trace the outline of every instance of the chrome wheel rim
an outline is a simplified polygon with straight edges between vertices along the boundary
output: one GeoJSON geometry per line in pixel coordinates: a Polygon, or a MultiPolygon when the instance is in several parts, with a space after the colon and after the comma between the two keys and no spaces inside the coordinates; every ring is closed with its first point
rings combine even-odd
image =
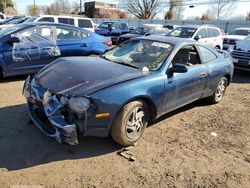
{"type": "Polygon", "coordinates": [[[225,80],[221,80],[217,87],[215,97],[216,101],[220,101],[222,98],[225,92],[226,87],[226,83],[225,80]]]}
{"type": "Polygon", "coordinates": [[[144,111],[142,107],[136,107],[136,108],[132,110],[126,123],[126,133],[128,138],[133,139],[138,139],[136,138],[140,137],[142,131],[145,123],[145,115],[144,111]]]}

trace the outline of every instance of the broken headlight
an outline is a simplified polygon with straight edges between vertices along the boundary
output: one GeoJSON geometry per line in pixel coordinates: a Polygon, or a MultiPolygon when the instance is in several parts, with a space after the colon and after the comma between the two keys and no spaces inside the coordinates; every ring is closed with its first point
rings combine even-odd
{"type": "Polygon", "coordinates": [[[74,112],[79,113],[84,113],[89,107],[89,103],[90,105],[89,99],[82,97],[72,97],[71,99],[70,97],[69,104],[70,107],[74,112]]]}

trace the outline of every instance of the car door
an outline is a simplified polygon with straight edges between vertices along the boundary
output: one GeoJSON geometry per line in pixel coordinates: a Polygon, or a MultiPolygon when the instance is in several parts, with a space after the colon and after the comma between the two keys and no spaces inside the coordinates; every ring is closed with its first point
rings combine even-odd
{"type": "Polygon", "coordinates": [[[20,42],[12,44],[12,49],[8,51],[4,54],[5,59],[8,63],[8,68],[10,72],[14,72],[17,74],[23,74],[32,73],[37,71],[60,55],[60,53],[55,43],[52,39],[53,34],[51,28],[47,26],[43,27],[33,27],[20,32],[15,34],[20,40],[20,42]]]}
{"type": "Polygon", "coordinates": [[[90,53],[90,41],[86,38],[88,38],[88,33],[86,33],[80,30],[73,28],[61,26],[57,26],[55,29],[56,37],[57,44],[61,52],[61,55],[62,57],[67,56],[74,56],[89,55],[90,53]]]}
{"type": "Polygon", "coordinates": [[[218,57],[215,52],[208,48],[200,45],[197,45],[197,48],[199,52],[201,55],[202,62],[205,67],[207,74],[207,86],[204,94],[207,96],[207,95],[211,95],[219,82],[221,78],[221,72],[220,74],[221,65],[218,61],[218,57]]]}
{"type": "Polygon", "coordinates": [[[168,77],[166,78],[165,85],[164,110],[163,108],[164,113],[168,112],[193,101],[203,96],[206,87],[207,81],[207,71],[205,66],[201,63],[201,59],[196,47],[192,45],[188,45],[183,47],[177,52],[175,56],[172,60],[170,66],[168,70],[168,77]],[[169,74],[170,69],[177,63],[183,64],[188,67],[188,71],[185,73],[177,73],[169,74]]]}

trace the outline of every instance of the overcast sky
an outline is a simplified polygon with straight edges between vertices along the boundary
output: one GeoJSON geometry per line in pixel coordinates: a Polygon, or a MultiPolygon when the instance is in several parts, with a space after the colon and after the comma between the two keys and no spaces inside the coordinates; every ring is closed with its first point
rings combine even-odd
{"type": "MultiPolygon", "coordinates": [[[[207,5],[198,5],[193,8],[188,8],[188,5],[184,12],[185,18],[192,16],[198,16],[200,17],[205,11],[209,9],[209,6],[207,5]]],[[[248,13],[246,12],[250,12],[250,2],[240,2],[242,3],[237,3],[237,7],[235,11],[233,16],[244,15],[244,16],[248,13]]],[[[33,4],[33,0],[14,0],[15,4],[17,9],[20,14],[25,14],[27,5],[32,4],[33,4]]],[[[37,5],[50,5],[53,1],[54,0],[35,0],[37,5]]],[[[98,1],[110,3],[117,3],[120,1],[118,0],[98,0],[98,1]]],[[[192,2],[208,2],[208,0],[195,0],[192,2]]],[[[163,18],[163,13],[161,13],[157,15],[157,18],[163,18]]],[[[79,0],[69,0],[70,3],[77,2],[81,1],[79,0]]],[[[82,0],[83,2],[85,1],[83,0],[82,0]]]]}

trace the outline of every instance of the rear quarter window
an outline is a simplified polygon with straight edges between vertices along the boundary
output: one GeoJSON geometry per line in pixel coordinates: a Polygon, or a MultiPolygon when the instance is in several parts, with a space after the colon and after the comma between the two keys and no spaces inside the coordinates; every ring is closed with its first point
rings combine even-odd
{"type": "Polygon", "coordinates": [[[217,59],[217,55],[207,48],[206,48],[202,46],[198,46],[198,47],[200,51],[200,55],[204,63],[208,63],[216,59],[217,59]]]}
{"type": "Polygon", "coordinates": [[[78,19],[78,25],[79,27],[88,28],[93,28],[92,22],[90,20],[78,19]]]}

